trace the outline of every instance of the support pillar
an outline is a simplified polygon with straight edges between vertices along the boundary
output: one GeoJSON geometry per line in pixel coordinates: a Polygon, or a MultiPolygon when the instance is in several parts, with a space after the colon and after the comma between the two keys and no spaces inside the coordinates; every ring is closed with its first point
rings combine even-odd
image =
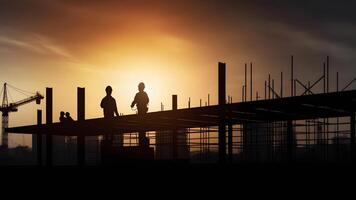
{"type": "Polygon", "coordinates": [[[233,159],[233,125],[231,121],[228,124],[228,148],[229,162],[232,163],[233,159]]]}
{"type": "MultiPolygon", "coordinates": [[[[46,124],[50,124],[53,123],[53,89],[51,88],[46,88],[46,124]]],[[[53,144],[52,146],[53,140],[52,133],[47,133],[46,138],[46,165],[48,166],[52,166],[53,162],[53,144]]]]}
{"type": "MultiPolygon", "coordinates": [[[[82,88],[78,87],[77,90],[77,117],[78,121],[84,121],[85,119],[85,88],[82,88]]],[[[85,164],[85,136],[83,135],[78,135],[77,138],[77,154],[78,165],[80,166],[84,166],[85,164]]]]}
{"type": "Polygon", "coordinates": [[[351,156],[352,162],[355,162],[356,160],[356,149],[355,132],[356,132],[355,127],[355,114],[356,113],[352,112],[350,118],[350,130],[351,128],[350,133],[351,133],[350,138],[351,142],[350,140],[351,152],[351,156]]]}
{"type": "Polygon", "coordinates": [[[226,128],[225,113],[226,93],[226,64],[224,63],[219,62],[218,65],[218,102],[221,109],[220,112],[219,134],[218,136],[219,156],[219,163],[222,164],[226,163],[226,128]]]}
{"type": "MultiPolygon", "coordinates": [[[[40,167],[42,164],[42,135],[41,133],[37,133],[36,138],[36,149],[37,159],[37,163],[40,167]]],[[[42,110],[37,110],[37,125],[41,125],[42,123],[42,110]]]]}
{"type": "MultiPolygon", "coordinates": [[[[174,160],[177,159],[178,152],[177,145],[177,136],[178,132],[176,127],[174,127],[172,133],[173,134],[172,137],[172,156],[174,160]]],[[[178,106],[177,105],[177,95],[172,95],[172,110],[175,111],[176,111],[178,106]]],[[[176,124],[175,122],[174,124],[176,124]]]]}
{"type": "Polygon", "coordinates": [[[292,120],[288,120],[287,123],[287,160],[290,162],[292,162],[294,158],[294,152],[293,154],[294,149],[293,142],[294,144],[293,136],[294,132],[293,134],[293,122],[292,120]]]}

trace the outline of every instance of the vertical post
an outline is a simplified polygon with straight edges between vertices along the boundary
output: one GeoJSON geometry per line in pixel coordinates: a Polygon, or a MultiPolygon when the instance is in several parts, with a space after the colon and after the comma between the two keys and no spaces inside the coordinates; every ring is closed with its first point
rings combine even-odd
{"type": "MultiPolygon", "coordinates": [[[[40,167],[42,164],[42,135],[41,133],[37,133],[36,140],[37,162],[40,167]]],[[[42,123],[42,110],[37,110],[37,125],[41,125],[42,123]]]]}
{"type": "Polygon", "coordinates": [[[253,81],[252,66],[252,61],[250,64],[250,101],[252,101],[253,97],[253,81]]]}
{"type": "Polygon", "coordinates": [[[355,127],[355,114],[356,113],[352,112],[350,118],[350,130],[351,128],[350,133],[351,133],[350,138],[351,146],[350,144],[351,148],[351,156],[352,162],[355,162],[356,160],[356,151],[355,130],[356,132],[355,127]]]}
{"type": "MultiPolygon", "coordinates": [[[[328,154],[329,142],[329,118],[326,118],[326,143],[324,141],[323,144],[326,144],[325,147],[326,155],[325,155],[327,160],[328,156],[327,158],[328,154]]],[[[326,92],[329,93],[329,56],[327,56],[326,61],[326,71],[327,69],[326,76],[327,76],[326,81],[326,92]]]]}
{"type": "Polygon", "coordinates": [[[336,91],[339,92],[339,74],[337,71],[336,76],[336,91]]]}
{"type": "Polygon", "coordinates": [[[327,56],[326,66],[327,68],[327,90],[326,88],[328,94],[329,92],[329,56],[327,56]]]}
{"type": "Polygon", "coordinates": [[[242,101],[243,103],[245,99],[244,95],[245,97],[244,91],[245,91],[244,87],[245,88],[244,84],[242,87],[242,101]]]}
{"type": "MultiPolygon", "coordinates": [[[[221,110],[220,111],[219,135],[218,137],[219,149],[219,163],[222,164],[226,162],[226,135],[225,116],[225,112],[226,84],[226,64],[224,63],[219,62],[218,65],[218,102],[221,110]]],[[[247,68],[246,64],[244,68],[247,68]]],[[[245,96],[246,98],[246,94],[245,92],[245,96]]],[[[245,90],[246,92],[246,87],[245,90]]]]}
{"type": "MultiPolygon", "coordinates": [[[[336,120],[336,136],[337,140],[336,141],[337,145],[336,143],[337,147],[337,154],[338,158],[340,154],[340,150],[339,135],[339,117],[337,117],[336,120]]],[[[339,92],[339,74],[337,71],[336,76],[336,91],[339,92]]]]}
{"type": "Polygon", "coordinates": [[[291,96],[294,96],[294,91],[293,93],[294,89],[294,65],[293,54],[291,57],[291,96]]]}
{"type": "Polygon", "coordinates": [[[292,120],[288,120],[287,123],[287,160],[289,161],[293,161],[293,142],[294,144],[293,137],[293,124],[292,120]]]}
{"type": "Polygon", "coordinates": [[[267,81],[265,81],[265,88],[264,92],[265,100],[267,99],[267,81]]]}
{"type": "MultiPolygon", "coordinates": [[[[175,127],[173,128],[172,143],[173,150],[172,152],[172,156],[174,160],[177,158],[178,149],[177,148],[177,128],[175,127]]],[[[172,110],[175,111],[176,111],[178,106],[177,105],[177,95],[172,95],[172,110]]]]}
{"type": "Polygon", "coordinates": [[[271,97],[271,77],[269,73],[268,84],[268,99],[272,98],[271,97]]]}
{"type": "MultiPolygon", "coordinates": [[[[85,88],[82,88],[78,87],[77,90],[77,120],[80,121],[84,121],[85,119],[85,88]]],[[[80,166],[84,166],[85,164],[85,136],[83,135],[78,135],[77,138],[77,157],[78,165],[80,166]]]]}
{"type": "Polygon", "coordinates": [[[208,106],[210,106],[210,94],[208,94],[208,106]]]}
{"type": "Polygon", "coordinates": [[[188,104],[188,108],[192,107],[191,106],[190,104],[191,100],[189,96],[188,104]]]}
{"type": "Polygon", "coordinates": [[[283,72],[281,72],[281,78],[280,76],[281,80],[279,81],[281,81],[280,84],[280,97],[283,98],[283,72]]]}
{"type": "Polygon", "coordinates": [[[326,69],[325,62],[323,62],[323,78],[324,76],[323,81],[323,88],[325,94],[326,91],[326,69]]]}
{"type": "Polygon", "coordinates": [[[232,163],[233,159],[233,127],[232,122],[230,117],[228,125],[228,150],[229,162],[232,163]]]}
{"type": "MultiPolygon", "coordinates": [[[[245,63],[245,83],[244,87],[245,85],[244,92],[245,97],[244,101],[247,101],[247,63],[245,63]]],[[[220,67],[219,68],[220,70],[220,67]]]]}
{"type": "Polygon", "coordinates": [[[274,79],[272,79],[272,93],[273,91],[272,95],[272,99],[276,98],[275,97],[275,92],[274,83],[274,79]]]}
{"type": "Polygon", "coordinates": [[[177,110],[177,95],[172,95],[172,110],[177,110]]]}
{"type": "MultiPolygon", "coordinates": [[[[51,88],[46,88],[46,124],[50,124],[53,123],[53,89],[51,88]]],[[[52,166],[53,162],[53,154],[52,141],[53,143],[52,135],[51,133],[47,133],[46,138],[46,165],[48,166],[52,166]]]]}

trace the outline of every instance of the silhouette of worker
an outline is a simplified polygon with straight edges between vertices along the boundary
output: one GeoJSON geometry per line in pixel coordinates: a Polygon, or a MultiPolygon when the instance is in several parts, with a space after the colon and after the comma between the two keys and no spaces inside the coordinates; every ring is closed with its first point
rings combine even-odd
{"type": "MultiPolygon", "coordinates": [[[[131,105],[131,109],[132,108],[136,105],[138,111],[138,115],[141,116],[142,116],[147,113],[149,100],[147,93],[144,91],[145,87],[144,83],[142,81],[140,84],[139,82],[138,88],[139,92],[136,94],[134,99],[131,105]]],[[[149,145],[149,140],[146,136],[146,134],[144,131],[140,131],[139,134],[139,146],[144,147],[148,147],[149,145]]]]}
{"type": "Polygon", "coordinates": [[[142,81],[140,84],[139,82],[138,88],[139,92],[137,93],[136,94],[134,99],[131,105],[131,109],[132,108],[136,105],[137,106],[138,114],[141,115],[147,113],[148,109],[148,107],[149,99],[147,93],[143,90],[145,89],[145,85],[142,81]]]}
{"type": "Polygon", "coordinates": [[[60,113],[59,121],[61,122],[65,122],[66,121],[65,117],[65,113],[66,112],[62,111],[60,113]]]}
{"type": "Polygon", "coordinates": [[[65,121],[68,122],[73,122],[74,121],[72,117],[71,117],[69,112],[66,112],[65,115],[66,116],[65,121]]]}
{"type": "Polygon", "coordinates": [[[102,100],[100,105],[103,109],[104,117],[107,118],[113,118],[115,115],[116,113],[116,116],[119,116],[117,108],[116,101],[111,95],[112,94],[112,90],[111,86],[107,86],[105,90],[106,91],[106,95],[102,100]]]}

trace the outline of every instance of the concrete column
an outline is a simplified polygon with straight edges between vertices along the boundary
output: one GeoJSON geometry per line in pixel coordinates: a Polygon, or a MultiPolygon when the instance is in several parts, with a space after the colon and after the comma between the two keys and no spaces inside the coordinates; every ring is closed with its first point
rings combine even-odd
{"type": "Polygon", "coordinates": [[[293,161],[294,157],[294,146],[293,142],[294,144],[293,136],[294,132],[293,134],[293,122],[292,120],[288,120],[287,123],[287,159],[289,162],[293,161]]]}
{"type": "MultiPolygon", "coordinates": [[[[77,117],[78,121],[84,121],[85,119],[85,88],[82,88],[78,87],[77,90],[77,117]]],[[[85,137],[84,135],[80,135],[78,136],[77,137],[77,153],[78,165],[80,166],[84,166],[85,164],[85,137]]]]}
{"type": "Polygon", "coordinates": [[[232,163],[233,157],[233,125],[231,121],[228,124],[228,154],[230,163],[232,163]]]}
{"type": "Polygon", "coordinates": [[[224,108],[226,101],[226,64],[224,63],[219,62],[218,65],[218,102],[221,109],[220,112],[219,134],[218,136],[219,156],[219,163],[221,164],[226,162],[226,129],[225,112],[224,108]]]}
{"type": "MultiPolygon", "coordinates": [[[[51,88],[46,88],[46,124],[50,124],[53,123],[53,89],[51,88]]],[[[46,165],[48,166],[52,166],[53,162],[53,148],[52,141],[53,143],[52,135],[51,133],[47,133],[46,138],[46,165]]]]}
{"type": "MultiPolygon", "coordinates": [[[[40,167],[42,164],[42,135],[41,133],[37,133],[36,138],[36,142],[35,149],[37,156],[37,162],[40,167]]],[[[42,123],[42,110],[37,110],[37,125],[41,125],[42,123]]]]}
{"type": "MultiPolygon", "coordinates": [[[[174,160],[177,159],[178,150],[177,147],[177,136],[178,132],[176,127],[174,127],[172,133],[172,146],[173,150],[172,152],[172,156],[174,160]]],[[[178,106],[177,105],[177,95],[172,95],[172,110],[175,111],[176,111],[178,106]]]]}

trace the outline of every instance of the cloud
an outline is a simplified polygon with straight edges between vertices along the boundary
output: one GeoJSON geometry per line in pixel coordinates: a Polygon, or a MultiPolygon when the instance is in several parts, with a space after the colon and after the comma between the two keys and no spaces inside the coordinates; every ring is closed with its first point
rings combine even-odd
{"type": "Polygon", "coordinates": [[[37,54],[54,56],[65,59],[70,60],[75,60],[74,56],[70,54],[68,50],[58,44],[48,37],[44,36],[40,34],[32,33],[25,33],[17,31],[16,32],[12,31],[11,36],[8,34],[0,34],[0,45],[7,46],[9,51],[25,50],[26,51],[37,54]]]}
{"type": "MultiPolygon", "coordinates": [[[[273,33],[284,39],[284,41],[288,41],[290,45],[297,47],[302,50],[306,49],[323,54],[328,55],[332,55],[339,58],[343,59],[347,59],[352,58],[356,54],[356,50],[355,46],[354,46],[349,43],[345,43],[337,39],[337,37],[328,37],[327,33],[320,35],[317,31],[308,29],[298,29],[295,27],[284,24],[276,23],[269,23],[268,27],[273,27],[267,30],[273,33]]],[[[339,35],[343,32],[339,31],[344,29],[339,26],[340,30],[335,33],[339,35]]],[[[333,31],[332,27],[329,28],[333,31]]]]}
{"type": "Polygon", "coordinates": [[[20,48],[23,49],[37,53],[43,54],[46,52],[43,49],[26,41],[24,41],[17,39],[12,38],[5,36],[1,36],[0,34],[0,44],[6,45],[12,47],[20,48]]]}

